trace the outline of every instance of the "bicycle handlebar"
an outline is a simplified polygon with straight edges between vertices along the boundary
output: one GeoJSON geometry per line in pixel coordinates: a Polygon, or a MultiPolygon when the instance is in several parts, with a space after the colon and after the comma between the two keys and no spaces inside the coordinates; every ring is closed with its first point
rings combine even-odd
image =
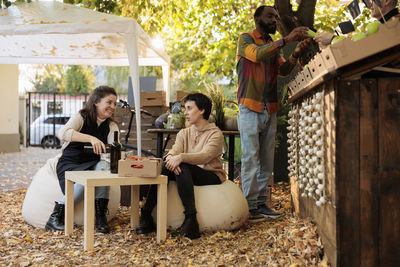
{"type": "MultiPolygon", "coordinates": [[[[121,107],[124,108],[128,108],[131,112],[135,114],[135,110],[132,110],[132,109],[128,102],[121,99],[118,101],[123,104],[122,105],[121,107]]],[[[140,108],[140,113],[143,114],[145,114],[149,116],[152,116],[152,114],[145,110],[141,109],[140,108]]]]}

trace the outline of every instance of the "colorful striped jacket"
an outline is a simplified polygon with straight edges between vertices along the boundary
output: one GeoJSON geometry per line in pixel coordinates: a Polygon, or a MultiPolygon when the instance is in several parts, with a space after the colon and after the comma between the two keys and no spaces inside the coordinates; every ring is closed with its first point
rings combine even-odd
{"type": "Polygon", "coordinates": [[[270,114],[278,111],[279,107],[277,96],[277,79],[278,75],[284,76],[288,75],[295,66],[296,60],[292,55],[287,61],[280,55],[280,50],[284,45],[284,39],[273,42],[272,38],[267,34],[268,41],[255,29],[252,33],[242,33],[238,39],[237,54],[238,91],[237,94],[238,102],[253,111],[261,113],[265,107],[270,114]]]}

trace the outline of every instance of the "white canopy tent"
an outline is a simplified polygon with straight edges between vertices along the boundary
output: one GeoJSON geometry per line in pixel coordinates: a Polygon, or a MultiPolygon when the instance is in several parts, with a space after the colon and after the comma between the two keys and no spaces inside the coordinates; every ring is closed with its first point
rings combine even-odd
{"type": "MultiPolygon", "coordinates": [[[[7,9],[0,9],[0,64],[56,64],[79,65],[102,65],[129,66],[132,79],[133,91],[135,106],[138,110],[140,105],[139,70],[138,66],[161,66],[163,73],[163,87],[169,100],[169,74],[170,58],[165,52],[153,46],[149,37],[134,19],[121,17],[102,13],[79,7],[54,1],[48,2],[36,2],[27,3],[15,3],[7,9]]],[[[141,150],[141,126],[140,113],[136,112],[138,154],[141,150]]]]}

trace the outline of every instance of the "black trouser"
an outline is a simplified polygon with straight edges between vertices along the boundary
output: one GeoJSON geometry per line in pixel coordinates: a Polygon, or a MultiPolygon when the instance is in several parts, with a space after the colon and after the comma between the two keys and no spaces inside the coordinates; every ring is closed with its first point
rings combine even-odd
{"type": "MultiPolygon", "coordinates": [[[[165,161],[162,167],[162,174],[168,176],[168,181],[172,180],[176,181],[177,185],[178,192],[181,200],[184,207],[184,211],[185,215],[191,215],[196,214],[195,202],[194,193],[194,185],[198,186],[209,185],[222,184],[219,178],[214,172],[205,170],[201,168],[196,165],[192,165],[184,163],[180,163],[181,174],[176,175],[165,167],[165,161]]],[[[144,206],[144,211],[151,213],[157,202],[157,185],[151,185],[148,194],[146,202],[144,206]]]]}

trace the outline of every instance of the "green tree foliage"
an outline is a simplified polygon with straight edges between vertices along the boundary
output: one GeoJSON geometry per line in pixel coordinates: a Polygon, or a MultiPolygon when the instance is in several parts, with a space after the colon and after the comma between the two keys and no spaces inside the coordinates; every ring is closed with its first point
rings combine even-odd
{"type": "Polygon", "coordinates": [[[11,2],[7,0],[0,0],[0,7],[1,9],[3,4],[7,9],[11,4],[11,2]]]}
{"type": "MultiPolygon", "coordinates": [[[[116,89],[118,93],[122,93],[126,94],[127,93],[129,77],[130,75],[129,71],[129,67],[125,66],[120,67],[112,66],[106,66],[105,69],[105,76],[107,84],[108,85],[116,89]]],[[[158,78],[162,78],[162,71],[161,67],[157,66],[139,66],[139,76],[154,76],[158,78]]]]}
{"type": "Polygon", "coordinates": [[[63,92],[64,90],[63,78],[64,70],[63,65],[51,65],[45,64],[43,65],[39,65],[34,67],[35,71],[34,78],[30,81],[33,85],[35,91],[40,92],[63,92]]]}
{"type": "Polygon", "coordinates": [[[109,0],[94,0],[96,1],[88,0],[64,0],[64,3],[75,4],[81,4],[86,7],[100,12],[118,14],[117,1],[109,0]]]}
{"type": "MultiPolygon", "coordinates": [[[[122,0],[118,1],[104,0],[65,0],[65,2],[78,4],[99,11],[134,18],[151,37],[160,37],[164,40],[167,52],[171,57],[173,76],[172,82],[180,88],[191,88],[195,90],[204,89],[202,81],[219,80],[224,77],[230,79],[232,88],[235,88],[236,78],[235,68],[236,62],[236,43],[240,33],[254,29],[253,14],[257,6],[264,4],[269,5],[277,5],[279,14],[282,20],[289,18],[299,24],[294,26],[304,25],[315,28],[316,30],[333,32],[338,23],[351,18],[344,4],[341,5],[339,0],[282,0],[278,1],[268,0],[261,1],[225,0],[194,1],[180,0],[171,1],[165,0],[122,0]]],[[[116,75],[116,78],[110,78],[109,83],[117,88],[124,88],[118,85],[117,81],[125,71],[121,69],[111,72],[106,76],[116,75]]],[[[355,26],[359,27],[368,17],[368,11],[364,10],[363,14],[355,22],[355,26]]],[[[285,36],[293,25],[288,22],[287,28],[280,27],[281,34],[285,36]]]]}
{"type": "Polygon", "coordinates": [[[67,68],[65,78],[65,92],[70,94],[74,94],[89,93],[93,88],[95,78],[93,74],[93,69],[91,66],[77,65],[72,65],[67,68]]]}
{"type": "Polygon", "coordinates": [[[35,91],[40,92],[51,92],[66,93],[75,94],[86,93],[90,92],[94,87],[95,76],[94,75],[92,66],[85,66],[87,65],[79,66],[73,65],[69,66],[63,65],[54,65],[44,64],[42,65],[38,65],[34,67],[35,71],[34,78],[30,81],[33,85],[35,91]]]}
{"type": "MultiPolygon", "coordinates": [[[[223,0],[196,1],[178,0],[173,1],[163,0],[127,0],[115,1],[116,6],[108,4],[111,1],[103,1],[79,0],[75,2],[92,9],[103,10],[108,6],[112,6],[107,11],[118,15],[135,18],[138,22],[151,37],[159,36],[165,41],[166,49],[172,60],[172,68],[174,72],[174,79],[180,79],[184,85],[186,79],[191,83],[193,77],[203,78],[211,74],[217,79],[224,77],[232,78],[232,84],[235,84],[236,43],[240,33],[252,30],[254,26],[253,14],[257,6],[262,4],[271,5],[277,4],[281,18],[288,16],[301,23],[298,25],[314,26],[315,29],[332,32],[339,22],[350,19],[350,15],[345,8],[338,0],[299,0],[295,1],[283,0],[278,1],[268,0],[263,1],[223,0]]],[[[356,22],[361,21],[365,18],[361,16],[356,22]]],[[[286,35],[287,31],[281,34],[286,35]]]]}
{"type": "Polygon", "coordinates": [[[107,66],[105,71],[105,75],[107,83],[107,85],[112,87],[116,89],[118,93],[127,93],[128,86],[129,72],[129,67],[123,67],[107,66]]]}

